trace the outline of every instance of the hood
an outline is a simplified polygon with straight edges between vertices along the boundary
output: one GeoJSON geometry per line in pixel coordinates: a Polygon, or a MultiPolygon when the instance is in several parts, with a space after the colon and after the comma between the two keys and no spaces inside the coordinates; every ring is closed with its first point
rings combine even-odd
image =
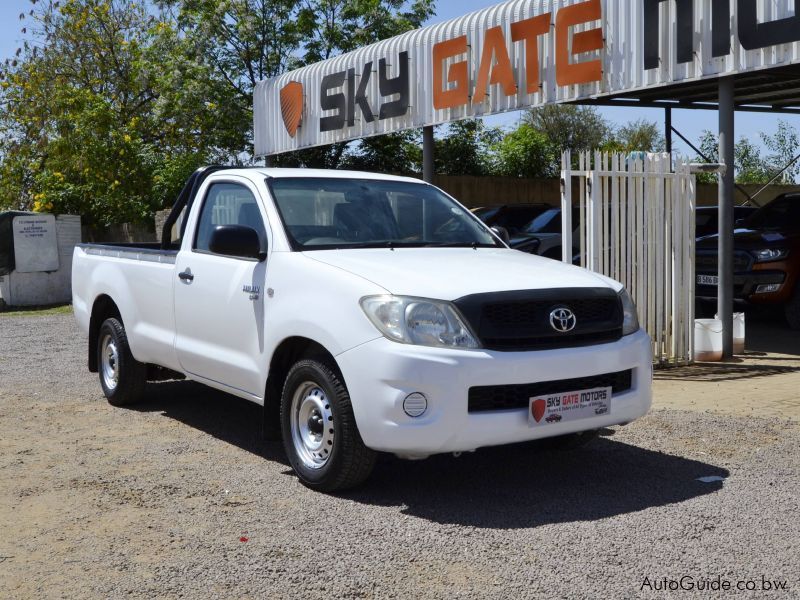
{"type": "MultiPolygon", "coordinates": [[[[785,231],[737,229],[734,232],[734,246],[735,250],[753,250],[765,248],[793,246],[800,245],[800,233],[785,231]]],[[[719,236],[715,234],[698,239],[696,243],[696,248],[704,250],[717,250],[719,236]]]]}
{"type": "Polygon", "coordinates": [[[509,249],[492,248],[401,248],[396,250],[382,249],[354,249],[313,251],[303,253],[306,257],[352,273],[381,286],[392,294],[424,297],[451,301],[471,294],[534,289],[608,287],[618,291],[622,287],[619,283],[584,269],[541,257],[509,249]]]}

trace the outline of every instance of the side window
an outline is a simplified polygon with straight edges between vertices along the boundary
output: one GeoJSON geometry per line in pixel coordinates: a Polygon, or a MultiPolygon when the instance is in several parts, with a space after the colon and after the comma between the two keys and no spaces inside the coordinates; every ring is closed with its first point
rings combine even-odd
{"type": "Polygon", "coordinates": [[[251,191],[242,185],[231,183],[214,183],[208,188],[198,223],[194,246],[195,250],[209,251],[209,244],[212,232],[218,225],[241,225],[250,227],[258,233],[262,249],[266,248],[267,238],[265,226],[256,200],[251,191]]]}

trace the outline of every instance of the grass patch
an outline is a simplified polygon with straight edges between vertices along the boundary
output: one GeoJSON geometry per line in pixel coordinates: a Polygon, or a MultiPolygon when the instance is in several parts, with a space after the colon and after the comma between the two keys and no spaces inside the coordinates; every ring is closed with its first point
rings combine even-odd
{"type": "Polygon", "coordinates": [[[66,304],[66,305],[25,307],[20,309],[0,310],[0,318],[5,317],[18,317],[41,316],[72,314],[72,304],[66,304]]]}

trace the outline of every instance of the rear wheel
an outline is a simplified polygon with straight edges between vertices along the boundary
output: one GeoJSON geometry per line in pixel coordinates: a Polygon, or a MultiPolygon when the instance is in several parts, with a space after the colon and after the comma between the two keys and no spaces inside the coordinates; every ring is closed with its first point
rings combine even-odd
{"type": "Polygon", "coordinates": [[[349,395],[337,369],[322,360],[300,360],[292,367],[287,376],[281,400],[281,422],[284,445],[289,460],[301,483],[313,489],[328,492],[350,488],[362,483],[370,474],[375,463],[376,453],[365,446],[358,431],[352,409],[349,395]]]}
{"type": "Polygon", "coordinates": [[[100,382],[104,393],[110,404],[117,406],[130,405],[140,400],[144,390],[147,374],[146,365],[135,360],[130,351],[126,334],[124,327],[117,318],[109,318],[103,322],[100,328],[97,345],[97,360],[100,382]]]}
{"type": "Polygon", "coordinates": [[[789,301],[784,308],[785,316],[790,328],[794,330],[800,330],[800,280],[795,286],[792,298],[789,301]]]}

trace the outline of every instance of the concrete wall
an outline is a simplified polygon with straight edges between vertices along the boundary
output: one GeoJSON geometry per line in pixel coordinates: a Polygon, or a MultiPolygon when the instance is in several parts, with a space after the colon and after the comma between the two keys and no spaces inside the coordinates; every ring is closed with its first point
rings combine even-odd
{"type": "Polygon", "coordinates": [[[459,176],[436,175],[433,183],[470,208],[503,204],[532,203],[546,203],[560,206],[560,179],[533,179],[493,177],[459,176]]]}
{"type": "Polygon", "coordinates": [[[0,277],[0,310],[4,305],[13,306],[32,306],[65,303],[71,301],[71,284],[72,256],[75,245],[81,242],[81,217],[73,215],[61,215],[56,218],[56,230],[59,267],[56,271],[21,273],[13,271],[8,275],[0,277]]]}

